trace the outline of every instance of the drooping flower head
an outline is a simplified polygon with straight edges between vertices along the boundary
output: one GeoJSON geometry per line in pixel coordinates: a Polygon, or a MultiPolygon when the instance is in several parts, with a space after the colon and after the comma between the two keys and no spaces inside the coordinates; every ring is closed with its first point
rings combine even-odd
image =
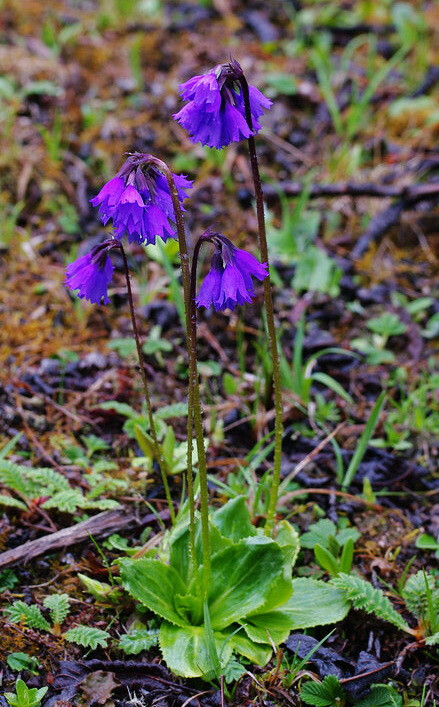
{"type": "Polygon", "coordinates": [[[78,290],[77,296],[86,299],[92,303],[100,304],[102,299],[104,304],[109,303],[108,292],[108,286],[112,279],[114,267],[108,253],[113,248],[121,246],[116,239],[110,239],[92,248],[90,252],[85,255],[80,257],[66,267],[66,278],[64,284],[69,288],[73,290],[78,290]]]}
{"type": "Polygon", "coordinates": [[[216,247],[211,260],[211,267],[200,288],[196,301],[197,306],[207,308],[212,304],[217,312],[228,308],[233,310],[236,306],[251,302],[255,295],[252,277],[261,281],[268,276],[268,269],[267,264],[262,264],[252,255],[246,251],[238,248],[225,236],[216,233],[202,236],[204,241],[211,241],[216,247]]]}
{"type": "MultiPolygon", "coordinates": [[[[106,183],[97,196],[90,200],[93,206],[99,206],[99,214],[104,225],[113,218],[114,233],[117,238],[128,237],[129,242],[154,244],[157,235],[165,241],[176,236],[172,199],[166,179],[155,165],[150,162],[152,156],[142,153],[133,153],[128,158],[115,177],[106,183]]],[[[186,190],[192,187],[192,182],[182,175],[173,175],[182,209],[184,200],[187,196],[186,190]]]]}
{"type": "Polygon", "coordinates": [[[242,69],[238,62],[233,59],[228,63],[218,65],[205,74],[195,76],[179,86],[180,94],[188,103],[177,113],[172,116],[188,131],[193,142],[200,142],[204,145],[218,149],[256,134],[261,128],[258,119],[273,104],[254,86],[248,85],[251,120],[251,126],[247,121],[244,101],[243,80],[246,83],[242,69]]]}

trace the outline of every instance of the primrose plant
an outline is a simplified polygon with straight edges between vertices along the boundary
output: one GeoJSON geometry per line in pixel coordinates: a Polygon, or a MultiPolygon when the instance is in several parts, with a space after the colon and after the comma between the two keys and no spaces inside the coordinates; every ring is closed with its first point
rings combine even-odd
{"type": "Polygon", "coordinates": [[[66,285],[91,303],[109,302],[108,290],[113,274],[111,255],[116,249],[123,258],[133,332],[139,359],[148,416],[150,441],[147,446],[158,462],[173,524],[160,547],[143,556],[120,560],[122,586],[160,619],[159,644],[168,665],[178,675],[220,677],[235,653],[264,666],[274,647],[284,640],[292,628],[303,628],[341,620],[350,608],[342,590],[312,579],[292,579],[292,568],[299,549],[298,537],[290,524],[284,521],[275,528],[275,515],[279,488],[282,433],[281,379],[269,271],[262,191],[254,137],[260,128],[259,118],[272,104],[256,87],[249,85],[239,64],[234,59],[180,85],[180,91],[187,103],[174,117],[189,133],[192,139],[217,150],[247,138],[255,191],[261,261],[235,245],[221,233],[210,228],[196,240],[193,255],[189,258],[183,215],[183,202],[192,184],[185,176],[173,174],[164,162],[150,154],[130,153],[116,176],[107,182],[93,201],[104,224],[113,221],[113,235],[67,267],[66,285]],[[242,496],[232,500],[219,510],[209,509],[205,444],[203,434],[196,346],[197,342],[196,307],[211,307],[220,312],[252,301],[256,295],[255,280],[263,283],[269,349],[272,361],[275,418],[273,467],[265,526],[255,529],[242,496]],[[186,473],[188,498],[176,517],[167,477],[169,466],[153,413],[136,317],[124,243],[153,244],[156,239],[178,239],[184,300],[189,375],[186,473]],[[201,247],[213,247],[210,268],[197,293],[197,264],[201,247]],[[194,480],[193,438],[196,442],[198,477],[194,480]],[[199,492],[200,512],[196,512],[196,488],[199,492]]]}

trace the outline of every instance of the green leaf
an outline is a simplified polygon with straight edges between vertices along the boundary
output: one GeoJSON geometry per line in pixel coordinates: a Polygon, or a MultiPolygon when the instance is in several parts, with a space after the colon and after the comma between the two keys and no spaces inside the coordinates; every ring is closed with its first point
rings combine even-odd
{"type": "Polygon", "coordinates": [[[244,666],[240,663],[232,658],[223,669],[224,679],[227,684],[234,682],[238,680],[247,672],[244,666]]]}
{"type": "MultiPolygon", "coordinates": [[[[187,626],[183,627],[174,625],[164,620],[160,628],[159,641],[163,657],[168,667],[174,674],[184,677],[199,677],[210,674],[213,669],[206,632],[204,626],[187,626]]],[[[227,635],[217,632],[213,633],[217,653],[222,664],[228,663],[232,654],[231,642],[227,640],[227,635]]]]}
{"type": "Polygon", "coordinates": [[[253,615],[244,621],[240,622],[244,629],[247,635],[253,642],[278,645],[286,640],[291,631],[291,621],[288,613],[282,614],[282,606],[280,609],[270,612],[253,615]]]}
{"type": "Polygon", "coordinates": [[[291,598],[277,610],[283,615],[288,616],[290,623],[290,630],[294,630],[335,623],[343,619],[348,613],[350,606],[342,591],[336,589],[328,583],[309,578],[298,578],[293,580],[293,593],[291,598]]]}
{"type": "Polygon", "coordinates": [[[245,502],[245,496],[239,496],[230,500],[218,510],[212,514],[212,522],[224,536],[235,542],[245,538],[256,535],[256,530],[251,522],[251,517],[245,502]]]}
{"type": "Polygon", "coordinates": [[[74,513],[79,508],[81,508],[84,501],[84,497],[81,491],[70,488],[68,491],[63,491],[56,493],[49,499],[42,504],[42,507],[48,509],[55,508],[60,511],[68,513],[74,513]]]}
{"type": "Polygon", "coordinates": [[[155,459],[155,454],[154,443],[152,437],[147,433],[138,425],[138,424],[134,424],[134,432],[136,440],[138,444],[144,455],[148,458],[155,459]]]}
{"type": "Polygon", "coordinates": [[[343,591],[346,597],[352,604],[353,608],[362,610],[368,613],[374,614],[378,617],[394,625],[401,630],[411,632],[410,628],[394,608],[389,600],[380,589],[375,588],[368,582],[358,577],[341,573],[331,581],[331,585],[343,591]]]}
{"type": "Polygon", "coordinates": [[[420,549],[439,550],[439,540],[430,535],[426,534],[421,534],[416,541],[416,547],[420,549]]]}
{"type": "Polygon", "coordinates": [[[379,684],[371,685],[371,693],[357,703],[356,707],[402,707],[403,703],[403,699],[391,685],[379,684]]]}
{"type": "Polygon", "coordinates": [[[392,336],[402,334],[407,330],[407,326],[401,321],[397,314],[389,312],[386,312],[378,317],[370,319],[366,324],[367,328],[373,332],[385,336],[392,336]]]}
{"type": "Polygon", "coordinates": [[[11,507],[18,508],[22,510],[27,510],[27,508],[26,504],[13,497],[2,494],[0,494],[0,505],[11,507]]]}
{"type": "Polygon", "coordinates": [[[158,409],[154,414],[154,418],[164,420],[175,417],[187,417],[188,411],[187,403],[177,403],[165,406],[158,409]]]}
{"type": "Polygon", "coordinates": [[[6,660],[8,665],[11,670],[15,671],[19,671],[26,670],[38,676],[39,660],[35,656],[31,656],[25,653],[21,652],[15,652],[8,655],[6,660]]]}
{"type": "Polygon", "coordinates": [[[383,391],[377,399],[373,407],[369,418],[361,435],[354,453],[352,457],[342,483],[342,489],[346,490],[352,481],[356,473],[365,453],[370,440],[372,437],[380,415],[385,399],[385,391],[383,391]]]}
{"type": "Polygon", "coordinates": [[[331,552],[319,544],[317,543],[314,548],[314,552],[316,560],[322,568],[326,570],[333,576],[337,575],[339,571],[339,567],[338,562],[331,552]]]}
{"type": "Polygon", "coordinates": [[[86,576],[81,573],[78,573],[78,577],[88,593],[89,593],[97,599],[103,601],[109,601],[113,603],[117,603],[123,594],[122,588],[105,583],[86,576]]]}
{"type": "Polygon", "coordinates": [[[39,707],[42,699],[48,690],[48,687],[44,687],[39,689],[35,688],[28,688],[24,680],[18,679],[15,686],[16,693],[5,693],[5,697],[10,707],[39,707]]]}
{"type": "Polygon", "coordinates": [[[104,401],[106,402],[100,403],[99,408],[105,410],[114,410],[118,414],[123,416],[127,418],[136,418],[141,414],[131,406],[129,404],[117,401],[104,401]]]}
{"type": "Polygon", "coordinates": [[[181,627],[187,626],[188,622],[177,612],[174,600],[175,595],[185,595],[187,591],[186,586],[175,569],[157,560],[142,558],[137,560],[123,559],[120,564],[121,570],[121,581],[124,588],[136,599],[145,605],[152,611],[168,621],[181,627]]]}
{"type": "MultiPolygon", "coordinates": [[[[276,543],[265,537],[256,536],[242,541],[217,554],[212,558],[210,583],[208,595],[209,609],[213,628],[217,630],[224,628],[235,621],[242,619],[255,612],[264,605],[273,587],[283,575],[283,560],[282,551],[276,543]]],[[[279,594],[279,603],[282,603],[282,594],[279,594]]]]}
{"type": "Polygon", "coordinates": [[[439,587],[436,586],[435,578],[431,574],[427,574],[421,570],[408,578],[403,588],[402,593],[407,609],[417,618],[425,621],[429,607],[429,595],[431,599],[433,613],[439,615],[439,587]]]}
{"type": "Polygon", "coordinates": [[[243,632],[235,632],[230,639],[230,644],[234,652],[238,653],[245,657],[253,663],[261,667],[265,666],[272,656],[273,650],[271,645],[267,645],[267,641],[263,644],[254,641],[245,636],[243,632]]]}
{"type": "Polygon", "coordinates": [[[276,542],[281,548],[287,565],[293,568],[300,550],[301,545],[299,535],[293,526],[287,520],[282,520],[278,525],[276,538],[276,542]]]}
{"type": "Polygon", "coordinates": [[[330,389],[347,402],[351,404],[353,403],[352,397],[345,390],[334,378],[323,372],[314,372],[311,377],[314,380],[330,389]]]}
{"type": "Polygon", "coordinates": [[[16,624],[23,623],[31,628],[42,630],[50,631],[51,627],[47,620],[43,616],[38,606],[34,605],[29,605],[22,601],[18,600],[4,610],[5,615],[10,622],[16,624]]]}
{"type": "Polygon", "coordinates": [[[30,486],[25,475],[29,472],[29,467],[27,467],[13,463],[5,459],[0,459],[0,482],[6,487],[19,493],[25,497],[30,497],[30,486]]]}
{"type": "Polygon", "coordinates": [[[336,536],[336,527],[334,523],[328,519],[322,519],[309,527],[308,532],[304,533],[300,538],[300,542],[303,547],[312,549],[316,544],[320,544],[323,547],[327,547],[327,540],[329,535],[336,536]]]}
{"type": "Polygon", "coordinates": [[[425,643],[428,645],[435,645],[439,644],[439,632],[436,632],[436,633],[431,636],[430,636],[425,639],[425,643]]]}
{"type": "Polygon", "coordinates": [[[108,641],[110,634],[106,631],[84,625],[80,625],[71,629],[64,634],[64,637],[67,641],[72,642],[87,648],[94,650],[99,646],[103,648],[107,648],[108,641]]]}
{"type": "Polygon", "coordinates": [[[343,548],[339,563],[339,568],[341,572],[345,573],[349,573],[351,569],[353,560],[354,546],[354,541],[352,537],[347,540],[347,541],[343,548]]]}
{"type": "Polygon", "coordinates": [[[334,675],[327,675],[321,683],[313,682],[308,682],[303,685],[300,692],[300,697],[306,704],[318,707],[336,707],[340,701],[344,698],[345,694],[343,689],[338,680],[334,675]]]}
{"type": "Polygon", "coordinates": [[[61,624],[65,619],[69,613],[70,609],[70,600],[68,595],[64,593],[60,594],[55,594],[45,597],[43,604],[46,608],[50,609],[51,619],[53,624],[61,624]]]}
{"type": "Polygon", "coordinates": [[[121,636],[118,646],[122,650],[127,654],[132,655],[136,655],[143,651],[147,651],[153,646],[157,645],[158,641],[158,631],[154,630],[149,630],[145,629],[138,629],[130,630],[130,632],[121,636]]]}

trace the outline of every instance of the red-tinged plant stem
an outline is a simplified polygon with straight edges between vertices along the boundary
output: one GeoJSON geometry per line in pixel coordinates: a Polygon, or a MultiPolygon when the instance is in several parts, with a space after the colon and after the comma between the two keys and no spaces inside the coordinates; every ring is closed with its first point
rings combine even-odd
{"type": "Polygon", "coordinates": [[[194,565],[196,568],[195,539],[195,500],[193,486],[192,455],[192,424],[194,425],[198,456],[198,464],[200,484],[200,501],[204,592],[207,591],[210,574],[210,549],[207,469],[202,422],[197,360],[196,310],[194,298],[191,294],[191,272],[183,216],[177,189],[170,169],[163,161],[151,157],[150,162],[158,167],[166,178],[173,204],[180,254],[185,310],[189,376],[188,405],[188,471],[187,476],[190,511],[190,541],[194,565]]]}
{"type": "MultiPolygon", "coordinates": [[[[264,302],[266,314],[269,344],[273,369],[273,388],[275,415],[273,475],[270,492],[265,531],[268,536],[272,533],[277,504],[280,480],[283,428],[283,411],[280,362],[276,334],[276,329],[270,277],[264,279],[264,302]]],[[[258,236],[261,261],[269,266],[268,249],[266,235],[263,194],[254,137],[250,136],[248,140],[249,153],[255,192],[258,227],[258,236]]],[[[244,75],[241,75],[240,80],[244,102],[246,120],[251,130],[253,126],[252,121],[248,84],[244,75]]]]}
{"type": "Polygon", "coordinates": [[[169,487],[167,476],[167,466],[158,440],[149,391],[148,381],[146,375],[144,358],[139,335],[135,313],[131,283],[128,264],[126,254],[122,244],[120,243],[119,248],[122,255],[127,286],[127,289],[132,326],[138,357],[140,370],[150,427],[151,435],[153,442],[154,453],[158,462],[172,523],[175,524],[175,513],[169,487]]]}

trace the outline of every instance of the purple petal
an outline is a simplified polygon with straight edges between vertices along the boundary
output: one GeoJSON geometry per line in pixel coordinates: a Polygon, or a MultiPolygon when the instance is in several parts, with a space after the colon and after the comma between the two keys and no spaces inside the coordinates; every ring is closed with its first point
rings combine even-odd
{"type": "Polygon", "coordinates": [[[108,304],[109,300],[107,291],[108,285],[111,282],[114,268],[111,259],[108,255],[104,259],[102,267],[92,262],[92,254],[88,253],[67,266],[66,273],[65,285],[72,290],[78,290],[78,297],[87,299],[90,302],[99,304],[103,298],[104,304],[108,304]]]}

